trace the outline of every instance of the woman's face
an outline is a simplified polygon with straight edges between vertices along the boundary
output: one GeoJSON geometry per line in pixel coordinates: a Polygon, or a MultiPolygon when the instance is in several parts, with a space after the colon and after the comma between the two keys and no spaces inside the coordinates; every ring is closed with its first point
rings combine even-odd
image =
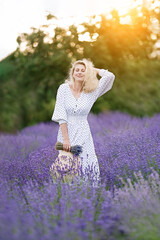
{"type": "Polygon", "coordinates": [[[86,69],[84,65],[82,64],[76,64],[74,69],[73,76],[74,80],[78,81],[82,81],[83,82],[85,78],[85,71],[86,69]]]}

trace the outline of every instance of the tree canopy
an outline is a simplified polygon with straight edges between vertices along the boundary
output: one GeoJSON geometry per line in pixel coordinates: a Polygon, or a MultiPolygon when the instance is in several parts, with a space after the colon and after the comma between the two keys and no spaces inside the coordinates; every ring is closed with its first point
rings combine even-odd
{"type": "Polygon", "coordinates": [[[94,16],[90,17],[88,22],[84,22],[78,26],[72,25],[67,28],[61,27],[55,24],[56,16],[48,14],[47,18],[49,23],[38,28],[32,28],[32,33],[26,33],[20,34],[17,38],[18,48],[8,57],[0,62],[0,108],[1,114],[0,125],[0,129],[4,131],[15,131],[29,125],[42,121],[50,121],[54,107],[56,94],[58,86],[67,78],[69,69],[72,62],[78,59],[87,58],[93,61],[95,67],[107,69],[116,75],[115,83],[112,90],[97,100],[92,109],[95,114],[105,110],[114,110],[125,111],[137,116],[152,115],[159,111],[160,101],[160,90],[159,73],[160,69],[159,56],[155,54],[156,50],[155,45],[160,39],[160,31],[156,31],[154,25],[156,21],[160,24],[160,16],[157,10],[159,8],[149,9],[142,6],[132,9],[127,15],[129,22],[122,23],[122,17],[118,16],[118,11],[112,10],[110,19],[105,15],[94,16]],[[81,25],[81,31],[78,30],[81,25]]]}

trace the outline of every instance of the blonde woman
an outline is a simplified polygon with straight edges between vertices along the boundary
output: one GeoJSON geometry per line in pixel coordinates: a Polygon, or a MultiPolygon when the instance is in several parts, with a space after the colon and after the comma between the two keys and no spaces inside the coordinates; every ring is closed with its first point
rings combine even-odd
{"type": "Polygon", "coordinates": [[[85,175],[89,169],[90,172],[92,172],[94,180],[100,180],[100,172],[98,160],[96,154],[93,140],[90,128],[87,117],[92,107],[96,100],[112,88],[113,83],[115,78],[115,75],[107,70],[95,68],[93,64],[90,60],[85,59],[79,60],[73,63],[71,68],[69,71],[69,77],[59,87],[57,91],[56,102],[54,110],[52,117],[52,121],[58,122],[60,127],[58,132],[57,141],[62,142],[64,147],[64,151],[70,151],[72,145],[80,145],[83,147],[83,151],[80,156],[82,163],[82,170],[85,175]],[[97,77],[98,73],[101,77],[99,81],[97,77]]]}

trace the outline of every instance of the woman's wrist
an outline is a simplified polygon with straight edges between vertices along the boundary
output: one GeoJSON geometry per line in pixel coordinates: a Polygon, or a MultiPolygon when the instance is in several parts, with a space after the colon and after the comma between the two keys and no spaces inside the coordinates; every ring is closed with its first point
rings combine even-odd
{"type": "Polygon", "coordinates": [[[96,72],[96,74],[99,74],[100,69],[96,68],[94,68],[96,72]]]}

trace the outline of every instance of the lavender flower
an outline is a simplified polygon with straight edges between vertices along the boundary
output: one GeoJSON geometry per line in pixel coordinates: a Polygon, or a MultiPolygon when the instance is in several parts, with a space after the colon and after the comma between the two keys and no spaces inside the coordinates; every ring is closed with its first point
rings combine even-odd
{"type": "MultiPolygon", "coordinates": [[[[78,156],[82,153],[82,149],[83,147],[79,145],[74,145],[76,146],[71,146],[71,148],[70,152],[72,153],[76,156],[78,156]]],[[[63,150],[63,143],[59,142],[57,142],[55,146],[55,149],[58,150],[63,150]]]]}

